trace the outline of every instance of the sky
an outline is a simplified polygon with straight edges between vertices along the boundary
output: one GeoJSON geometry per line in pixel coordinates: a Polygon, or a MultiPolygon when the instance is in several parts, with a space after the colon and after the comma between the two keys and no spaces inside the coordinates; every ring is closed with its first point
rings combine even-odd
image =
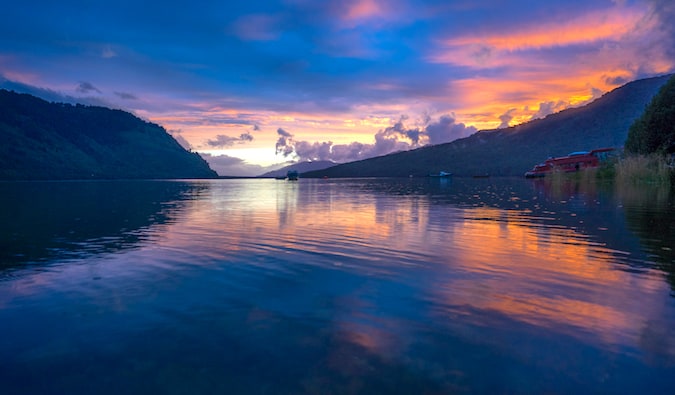
{"type": "Polygon", "coordinates": [[[294,161],[319,160],[347,162],[462,138],[481,130],[512,126],[574,106],[580,106],[632,80],[675,72],[675,3],[671,0],[555,0],[544,1],[504,0],[289,0],[173,2],[118,0],[114,2],[51,0],[4,3],[0,28],[0,88],[30,93],[51,101],[90,104],[122,109],[162,126],[186,148],[201,154],[220,175],[253,176],[294,161]]]}

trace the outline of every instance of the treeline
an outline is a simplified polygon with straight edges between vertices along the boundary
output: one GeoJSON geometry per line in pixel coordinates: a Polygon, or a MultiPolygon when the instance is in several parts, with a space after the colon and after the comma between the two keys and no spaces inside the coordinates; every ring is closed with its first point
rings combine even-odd
{"type": "Polygon", "coordinates": [[[675,153],[675,75],[668,80],[668,81],[658,92],[646,108],[644,114],[633,123],[629,130],[629,134],[625,144],[625,150],[629,153],[645,155],[656,153],[660,154],[675,153]]]}
{"type": "Polygon", "coordinates": [[[30,95],[0,90],[0,179],[92,179],[183,178],[211,178],[217,175],[198,154],[188,152],[160,126],[142,120],[127,112],[94,106],[74,105],[59,103],[50,103],[30,95]]]}

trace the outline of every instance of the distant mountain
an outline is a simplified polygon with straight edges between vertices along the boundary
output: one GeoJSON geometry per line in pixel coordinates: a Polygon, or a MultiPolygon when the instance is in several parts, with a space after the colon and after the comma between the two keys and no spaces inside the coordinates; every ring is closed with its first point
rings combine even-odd
{"type": "Polygon", "coordinates": [[[260,177],[280,177],[285,176],[289,170],[296,170],[301,174],[312,171],[322,170],[336,165],[336,162],[326,161],[310,161],[297,163],[272,171],[260,175],[260,177]]]}
{"type": "Polygon", "coordinates": [[[100,107],[57,103],[50,103],[30,95],[0,89],[0,179],[110,179],[167,178],[212,178],[218,176],[199,155],[187,151],[160,126],[142,120],[127,112],[100,107]]]}
{"type": "Polygon", "coordinates": [[[562,156],[574,151],[589,150],[602,147],[622,147],[626,140],[630,126],[644,111],[647,104],[671,76],[667,75],[634,81],[612,91],[583,107],[569,109],[510,128],[480,131],[468,137],[447,143],[339,165],[327,169],[305,173],[303,177],[344,177],[423,176],[441,171],[448,171],[461,176],[485,174],[504,176],[522,175],[534,165],[551,156],[562,156]]]}

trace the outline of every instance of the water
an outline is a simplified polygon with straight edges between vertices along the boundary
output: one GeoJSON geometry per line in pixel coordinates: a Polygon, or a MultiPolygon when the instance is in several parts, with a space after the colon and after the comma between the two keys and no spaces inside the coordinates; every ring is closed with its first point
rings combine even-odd
{"type": "Polygon", "coordinates": [[[675,213],[672,192],[643,187],[630,190],[516,179],[386,179],[302,180],[295,182],[260,180],[64,182],[0,183],[0,394],[186,394],[209,393],[265,394],[626,393],[675,394],[675,213]]]}

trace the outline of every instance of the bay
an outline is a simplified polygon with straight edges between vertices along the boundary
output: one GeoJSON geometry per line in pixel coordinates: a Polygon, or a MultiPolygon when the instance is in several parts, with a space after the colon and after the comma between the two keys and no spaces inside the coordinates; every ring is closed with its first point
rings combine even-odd
{"type": "Polygon", "coordinates": [[[647,186],[632,187],[516,179],[416,179],[252,180],[18,182],[0,183],[0,388],[2,394],[150,393],[332,394],[539,393],[675,393],[675,203],[671,190],[647,186]]]}

